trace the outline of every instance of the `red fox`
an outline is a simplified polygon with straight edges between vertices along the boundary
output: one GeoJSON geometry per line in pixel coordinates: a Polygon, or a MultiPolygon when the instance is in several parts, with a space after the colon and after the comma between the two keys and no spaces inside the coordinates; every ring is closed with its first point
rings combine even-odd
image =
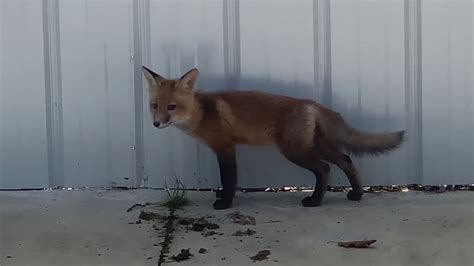
{"type": "Polygon", "coordinates": [[[143,66],[143,73],[148,83],[149,105],[154,127],[161,129],[173,125],[208,145],[216,154],[218,162],[222,187],[222,193],[213,204],[214,209],[226,209],[232,206],[237,184],[237,176],[235,150],[236,144],[261,145],[275,145],[288,160],[297,165],[312,172],[316,179],[315,189],[312,195],[302,200],[302,205],[308,207],[320,205],[328,185],[329,162],[339,167],[346,175],[352,188],[346,197],[350,200],[359,201],[363,194],[363,189],[358,177],[357,171],[348,155],[344,153],[378,155],[395,149],[404,141],[404,131],[372,134],[363,132],[348,125],[339,114],[313,101],[254,91],[227,91],[206,93],[197,91],[198,69],[193,68],[178,79],[167,79],[143,66]]]}

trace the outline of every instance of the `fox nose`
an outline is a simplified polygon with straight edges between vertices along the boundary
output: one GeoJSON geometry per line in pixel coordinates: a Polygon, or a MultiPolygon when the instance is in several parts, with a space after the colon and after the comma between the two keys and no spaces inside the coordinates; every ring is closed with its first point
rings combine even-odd
{"type": "Polygon", "coordinates": [[[160,126],[160,122],[156,121],[154,121],[153,123],[153,127],[154,126],[158,128],[160,126]]]}

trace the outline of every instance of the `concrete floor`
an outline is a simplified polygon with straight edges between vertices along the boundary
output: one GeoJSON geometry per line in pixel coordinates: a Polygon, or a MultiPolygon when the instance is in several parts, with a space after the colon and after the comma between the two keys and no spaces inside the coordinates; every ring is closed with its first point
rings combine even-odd
{"type": "Polygon", "coordinates": [[[154,245],[160,242],[150,224],[128,224],[137,221],[137,212],[126,213],[127,208],[137,202],[158,201],[163,194],[150,190],[116,191],[96,190],[94,191],[40,191],[18,192],[0,192],[0,265],[65,265],[156,265],[160,247],[154,245]]]}
{"type": "MultiPolygon", "coordinates": [[[[169,261],[170,265],[254,265],[249,257],[264,249],[270,250],[271,254],[267,260],[257,262],[257,265],[376,265],[381,266],[404,265],[453,265],[474,266],[474,192],[449,192],[438,194],[419,192],[409,192],[374,194],[366,194],[361,202],[347,201],[343,193],[327,193],[323,206],[312,208],[300,208],[300,201],[307,193],[238,193],[234,207],[229,210],[216,211],[211,208],[215,193],[205,192],[194,192],[189,194],[193,204],[177,214],[181,217],[199,217],[210,215],[209,221],[216,223],[221,227],[215,231],[224,234],[205,237],[199,232],[186,230],[184,226],[176,224],[170,255],[178,254],[181,249],[189,249],[194,256],[189,260],[178,263],[169,261]],[[327,241],[345,241],[372,239],[379,240],[369,249],[345,249],[327,241]],[[237,210],[243,214],[255,217],[256,225],[236,225],[227,215],[237,210]],[[243,231],[249,228],[256,232],[253,236],[232,236],[238,229],[243,231]],[[198,254],[199,248],[207,248],[208,254],[198,254]]],[[[156,202],[164,199],[163,191],[147,190],[117,191],[96,190],[85,191],[0,192],[1,237],[0,242],[0,265],[157,265],[160,246],[153,246],[163,240],[147,221],[140,224],[128,224],[136,221],[140,210],[127,213],[126,209],[135,203],[156,202]]],[[[167,210],[151,204],[146,209],[163,214],[167,214],[167,210]]]]}

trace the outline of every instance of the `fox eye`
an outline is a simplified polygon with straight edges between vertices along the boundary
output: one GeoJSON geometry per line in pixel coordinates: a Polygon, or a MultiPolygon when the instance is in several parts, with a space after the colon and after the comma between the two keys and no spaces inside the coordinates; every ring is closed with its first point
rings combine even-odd
{"type": "Polygon", "coordinates": [[[167,108],[169,110],[175,110],[176,109],[176,105],[174,104],[169,104],[167,108]]]}
{"type": "Polygon", "coordinates": [[[152,109],[157,109],[158,105],[157,103],[152,103],[151,105],[152,109]]]}

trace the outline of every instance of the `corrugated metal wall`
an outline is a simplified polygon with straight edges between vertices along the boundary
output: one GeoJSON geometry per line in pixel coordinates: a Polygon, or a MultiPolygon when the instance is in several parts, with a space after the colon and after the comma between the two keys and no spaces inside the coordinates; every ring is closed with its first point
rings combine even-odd
{"type": "MultiPolygon", "coordinates": [[[[199,85],[202,90],[230,89],[255,89],[315,99],[343,114],[352,125],[368,131],[408,130],[408,143],[389,156],[355,159],[365,185],[421,183],[474,183],[474,111],[473,67],[474,5],[473,0],[393,0],[389,1],[313,0],[239,0],[178,1],[174,0],[81,0],[67,1],[0,0],[0,188],[21,188],[63,186],[142,186],[161,187],[175,175],[183,179],[189,187],[205,188],[219,186],[217,162],[209,149],[175,129],[156,130],[151,125],[140,67],[143,63],[165,76],[176,77],[196,65],[201,71],[199,85]]],[[[274,148],[240,147],[238,151],[240,186],[257,187],[288,185],[314,185],[314,177],[289,163],[274,148]]],[[[347,184],[341,173],[334,168],[332,184],[347,184]]]]}

